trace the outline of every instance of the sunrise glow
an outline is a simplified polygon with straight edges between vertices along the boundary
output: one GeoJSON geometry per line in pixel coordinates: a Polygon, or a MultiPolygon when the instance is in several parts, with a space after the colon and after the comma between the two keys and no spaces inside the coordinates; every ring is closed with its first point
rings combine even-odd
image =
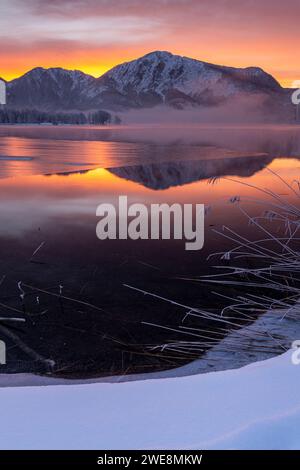
{"type": "Polygon", "coordinates": [[[1,38],[0,63],[0,76],[7,80],[16,78],[35,67],[63,67],[69,69],[78,69],[98,77],[114,66],[126,61],[132,60],[154,50],[167,50],[175,54],[183,55],[212,63],[238,67],[257,66],[272,74],[283,86],[291,86],[291,82],[300,78],[300,68],[294,39],[298,31],[298,20],[300,13],[300,3],[292,0],[288,9],[281,8],[281,2],[268,0],[261,4],[257,2],[253,8],[250,3],[231,1],[227,9],[220,0],[214,2],[189,0],[167,2],[159,0],[150,3],[128,0],[121,2],[112,1],[108,2],[89,0],[83,2],[66,0],[59,2],[49,2],[37,0],[29,2],[2,0],[3,13],[0,18],[1,38]],[[15,27],[10,28],[13,20],[15,27]]]}

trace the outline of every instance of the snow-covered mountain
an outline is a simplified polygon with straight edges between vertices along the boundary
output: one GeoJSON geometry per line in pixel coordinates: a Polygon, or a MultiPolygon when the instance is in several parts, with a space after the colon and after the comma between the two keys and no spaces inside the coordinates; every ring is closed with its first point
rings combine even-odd
{"type": "Polygon", "coordinates": [[[161,51],[156,51],[135,60],[116,66],[98,79],[78,71],[71,71],[58,68],[47,69],[35,68],[21,77],[8,83],[8,104],[15,106],[30,106],[57,109],[81,109],[85,110],[98,108],[113,109],[126,109],[151,107],[161,104],[166,104],[176,108],[184,108],[188,106],[207,106],[219,104],[240,96],[251,97],[261,95],[270,103],[286,101],[287,93],[273,77],[259,68],[251,67],[242,69],[215,65],[161,51]]]}
{"type": "Polygon", "coordinates": [[[187,104],[208,105],[218,103],[240,93],[253,93],[257,92],[268,93],[282,93],[283,89],[276,80],[261,69],[255,68],[238,69],[214,65],[188,58],[172,54],[168,52],[156,51],[136,60],[117,66],[98,79],[99,94],[104,101],[122,105],[138,107],[151,106],[158,104],[165,103],[178,107],[182,107],[187,104]]]}
{"type": "Polygon", "coordinates": [[[95,78],[77,70],[71,71],[60,68],[54,68],[46,69],[38,67],[30,71],[24,75],[8,83],[7,87],[8,101],[8,105],[36,107],[54,109],[76,109],[85,108],[87,104],[86,94],[86,90],[95,82],[95,78]]]}

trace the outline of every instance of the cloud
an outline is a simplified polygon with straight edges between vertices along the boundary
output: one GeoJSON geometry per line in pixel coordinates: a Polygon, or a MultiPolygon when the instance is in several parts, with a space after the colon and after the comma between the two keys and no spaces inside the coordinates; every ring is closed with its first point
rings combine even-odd
{"type": "Polygon", "coordinates": [[[159,19],[143,18],[128,13],[124,16],[112,15],[104,15],[96,12],[93,15],[91,11],[79,15],[75,5],[85,3],[76,1],[70,2],[61,2],[60,6],[65,3],[67,6],[73,4],[72,12],[69,12],[69,7],[61,11],[61,15],[55,16],[47,14],[48,8],[45,10],[32,8],[37,6],[39,2],[30,1],[31,8],[27,9],[19,2],[14,2],[10,3],[5,0],[1,0],[5,2],[2,6],[4,13],[0,18],[0,35],[2,46],[7,42],[12,44],[14,42],[22,41],[22,43],[33,43],[41,41],[69,41],[82,42],[86,44],[109,44],[120,43],[120,38],[127,44],[148,40],[158,33],[160,23],[159,19]],[[13,23],[14,27],[10,28],[13,23]]]}
{"type": "Polygon", "coordinates": [[[149,2],[142,0],[54,0],[27,0],[28,10],[34,14],[45,17],[85,18],[92,17],[125,17],[133,15],[142,19],[146,17],[151,18],[160,18],[169,27],[180,25],[183,29],[188,28],[190,24],[184,24],[182,20],[188,18],[192,25],[197,24],[203,26],[208,22],[208,26],[221,25],[229,28],[233,25],[238,29],[244,27],[251,30],[254,24],[259,29],[263,27],[275,29],[280,25],[279,35],[282,30],[289,33],[291,27],[293,31],[298,31],[298,20],[300,12],[300,5],[298,0],[288,0],[283,4],[281,0],[255,0],[242,2],[238,0],[190,0],[153,0],[149,2]]]}
{"type": "MultiPolygon", "coordinates": [[[[24,61],[23,55],[27,53],[27,62],[31,64],[33,59],[28,52],[28,45],[35,51],[44,51],[45,61],[56,54],[60,58],[61,54],[65,54],[65,66],[70,67],[77,59],[80,51],[91,51],[98,56],[99,70],[116,64],[124,60],[129,60],[155,49],[161,49],[211,62],[235,66],[257,65],[278,76],[300,78],[292,73],[300,74],[300,67],[296,60],[296,52],[299,30],[300,4],[299,0],[254,0],[250,1],[232,0],[153,0],[148,2],[143,0],[27,0],[1,0],[0,13],[0,39],[1,43],[0,62],[6,71],[14,61],[16,69],[22,69],[24,61]]],[[[96,60],[87,52],[87,63],[78,63],[77,67],[86,70],[97,67],[96,60]]]]}

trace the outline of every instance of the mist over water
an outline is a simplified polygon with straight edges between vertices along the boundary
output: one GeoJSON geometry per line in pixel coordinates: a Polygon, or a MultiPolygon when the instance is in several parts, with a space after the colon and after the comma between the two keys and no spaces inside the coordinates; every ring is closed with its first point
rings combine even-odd
{"type": "Polygon", "coordinates": [[[176,109],[166,106],[156,106],[152,108],[131,110],[119,113],[123,124],[127,125],[142,124],[151,124],[176,125],[183,126],[187,124],[226,125],[230,124],[237,126],[243,124],[259,125],[270,124],[295,124],[296,110],[294,110],[290,100],[286,97],[279,103],[277,98],[263,94],[257,93],[250,96],[243,94],[236,95],[231,97],[230,101],[225,100],[215,105],[198,107],[185,107],[182,109],[176,109]]]}

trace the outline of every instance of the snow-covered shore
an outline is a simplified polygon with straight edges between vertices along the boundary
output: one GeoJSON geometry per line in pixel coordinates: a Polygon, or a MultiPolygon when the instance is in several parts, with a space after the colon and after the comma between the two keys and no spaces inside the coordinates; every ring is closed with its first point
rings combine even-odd
{"type": "Polygon", "coordinates": [[[0,389],[2,431],[0,441],[0,449],[164,449],[300,449],[300,396],[300,367],[291,363],[291,350],[283,355],[237,369],[184,377],[117,383],[100,383],[77,385],[6,387],[0,389]]]}

